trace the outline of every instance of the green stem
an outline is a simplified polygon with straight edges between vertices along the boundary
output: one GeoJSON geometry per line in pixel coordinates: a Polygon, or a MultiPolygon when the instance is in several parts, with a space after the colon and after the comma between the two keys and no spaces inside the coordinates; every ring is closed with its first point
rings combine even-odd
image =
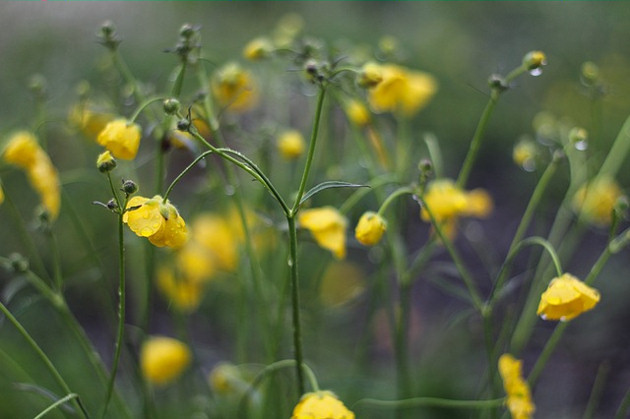
{"type": "Polygon", "coordinates": [[[438,407],[456,409],[464,408],[471,409],[484,409],[501,406],[505,402],[505,398],[492,399],[488,400],[458,400],[428,397],[419,397],[401,400],[382,400],[369,398],[361,399],[354,404],[353,408],[358,405],[367,405],[375,407],[390,408],[402,408],[425,407],[438,407]]]}
{"type": "Polygon", "coordinates": [[[396,342],[395,346],[398,388],[398,397],[403,398],[408,398],[411,394],[411,373],[409,364],[408,343],[408,335],[409,321],[411,310],[411,283],[400,283],[400,299],[401,309],[398,318],[395,338],[396,342]]]}
{"type": "Polygon", "coordinates": [[[625,160],[627,154],[630,150],[630,117],[628,117],[624,123],[618,135],[614,141],[610,151],[607,156],[598,173],[598,176],[607,176],[614,177],[625,160]]]}
{"type": "Polygon", "coordinates": [[[615,419],[622,419],[626,418],[626,412],[629,410],[630,406],[630,390],[627,391],[615,415],[615,419]]]}
{"type": "Polygon", "coordinates": [[[607,377],[610,370],[610,363],[605,361],[600,364],[597,373],[585,411],[582,419],[593,419],[595,411],[601,400],[602,393],[605,386],[607,377]]]}
{"type": "Polygon", "coordinates": [[[296,215],[299,210],[301,199],[305,192],[306,186],[312,163],[316,144],[323,105],[326,89],[324,85],[321,85],[319,91],[316,108],[309,146],[309,148],[304,169],[294,204],[290,212],[291,215],[296,215]]]}
{"type": "Polygon", "coordinates": [[[47,415],[47,414],[51,412],[62,405],[74,399],[79,399],[79,395],[75,393],[71,393],[60,399],[56,401],[41,412],[36,416],[35,415],[34,419],[40,419],[47,415]]]}
{"type": "Polygon", "coordinates": [[[186,168],[179,173],[179,174],[171,183],[164,194],[163,198],[163,202],[166,203],[168,197],[175,186],[198,162],[202,160],[210,154],[215,153],[214,149],[206,151],[201,154],[194,159],[186,168]]]}
{"type": "Polygon", "coordinates": [[[386,211],[389,206],[397,197],[408,194],[414,194],[415,192],[414,188],[410,187],[400,187],[400,188],[391,193],[381,205],[378,211],[378,215],[382,216],[382,214],[386,211]]]}
{"type": "MultiPolygon", "coordinates": [[[[21,324],[6,307],[3,303],[0,302],[0,310],[13,325],[45,364],[51,374],[65,393],[72,394],[72,392],[67,384],[54,365],[45,353],[21,324]]],[[[77,409],[77,411],[80,411],[83,417],[87,418],[89,416],[82,405],[77,400],[73,400],[73,403],[77,409]]]]}
{"type": "Polygon", "coordinates": [[[187,57],[183,59],[182,60],[182,61],[180,69],[178,72],[177,76],[172,88],[171,95],[174,97],[178,97],[180,96],[183,85],[184,75],[186,70],[187,64],[187,57]]]}
{"type": "Polygon", "coordinates": [[[294,352],[299,395],[303,395],[305,391],[303,371],[302,337],[301,333],[300,312],[299,282],[298,277],[297,239],[295,219],[292,215],[287,217],[289,234],[290,250],[288,263],[290,268],[291,282],[292,294],[291,292],[292,302],[293,338],[294,352]]]}
{"type": "Polygon", "coordinates": [[[566,328],[569,324],[568,320],[567,322],[560,322],[555,328],[544,347],[527,379],[530,387],[534,386],[540,374],[544,368],[549,358],[555,349],[566,328]]]}
{"type": "Polygon", "coordinates": [[[151,104],[158,101],[163,101],[167,98],[161,97],[153,97],[143,101],[129,119],[130,122],[135,123],[136,120],[144,109],[151,104]]]}

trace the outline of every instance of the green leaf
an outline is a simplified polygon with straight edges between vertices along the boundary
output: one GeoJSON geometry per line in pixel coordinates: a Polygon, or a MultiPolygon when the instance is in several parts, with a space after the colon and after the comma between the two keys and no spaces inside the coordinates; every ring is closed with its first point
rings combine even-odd
{"type": "Polygon", "coordinates": [[[339,181],[327,181],[319,184],[312,188],[304,194],[299,204],[300,206],[307,200],[316,194],[324,190],[334,188],[354,188],[369,187],[369,185],[362,185],[339,181]]]}

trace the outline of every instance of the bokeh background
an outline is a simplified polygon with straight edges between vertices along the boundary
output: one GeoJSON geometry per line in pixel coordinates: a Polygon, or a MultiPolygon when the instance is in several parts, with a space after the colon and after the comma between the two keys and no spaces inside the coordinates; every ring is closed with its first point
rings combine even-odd
{"type": "MultiPolygon", "coordinates": [[[[385,34],[398,39],[403,64],[432,73],[439,80],[440,90],[429,106],[413,120],[413,130],[434,133],[441,143],[447,175],[455,176],[487,98],[486,80],[491,73],[504,73],[517,66],[525,52],[536,49],[546,51],[548,63],[540,77],[520,77],[513,89],[505,94],[491,122],[471,184],[491,190],[498,211],[483,225],[502,256],[537,178],[515,166],[511,159],[512,148],[522,134],[533,134],[532,119],[542,110],[591,130],[593,112],[580,80],[580,67],[585,60],[599,64],[607,89],[601,103],[602,124],[596,140],[605,146],[613,141],[630,110],[630,6],[624,2],[121,2],[46,2],[0,2],[0,136],[33,123],[34,103],[27,87],[32,74],[42,74],[48,82],[49,129],[66,118],[68,105],[76,99],[75,87],[80,80],[103,85],[101,70],[104,48],[98,44],[96,35],[103,20],[113,20],[124,40],[120,50],[138,78],[163,86],[174,64],[172,55],[162,52],[172,46],[182,23],[201,24],[204,48],[216,63],[240,58],[243,46],[254,37],[268,33],[281,16],[294,11],[304,18],[305,32],[330,44],[376,45],[385,34]]],[[[627,330],[630,312],[623,296],[630,296],[627,250],[612,260],[597,283],[604,300],[597,310],[570,328],[535,392],[540,417],[573,418],[582,416],[598,369],[608,370],[596,417],[610,417],[630,385],[630,336],[627,330]]],[[[462,307],[426,281],[415,289],[416,322],[413,349],[418,365],[419,387],[429,395],[461,398],[460,390],[478,381],[480,377],[462,375],[460,371],[483,373],[482,342],[470,336],[482,336],[476,325],[452,321],[452,312],[462,307]],[[479,368],[469,368],[478,361],[479,368]]],[[[347,394],[360,399],[359,387],[372,396],[393,397],[394,391],[388,365],[387,344],[372,351],[375,374],[369,379],[348,377],[342,367],[347,359],[334,357],[333,349],[354,345],[356,336],[346,334],[359,311],[328,313],[331,330],[313,332],[309,342],[327,348],[326,339],[335,339],[329,350],[320,351],[315,363],[329,364],[320,379],[325,383],[346,380],[347,394]]],[[[82,283],[72,282],[68,298],[99,348],[107,348],[109,335],[102,330],[106,321],[89,310],[98,293],[82,283]]],[[[584,275],[605,243],[605,232],[593,230],[586,234],[567,270],[584,275]]],[[[27,321],[51,350],[64,352],[63,337],[47,329],[45,320],[54,318],[40,304],[35,312],[24,305],[27,321]]],[[[566,188],[566,173],[560,172],[536,226],[543,231],[566,188]]],[[[16,399],[7,375],[1,371],[0,412],[21,408],[32,401],[16,399]]],[[[68,142],[54,149],[61,169],[74,167],[73,159],[93,160],[68,142]]],[[[12,238],[15,231],[0,220],[0,255],[21,250],[12,238]]],[[[19,345],[3,322],[0,346],[3,354],[19,354],[19,345]]],[[[95,213],[89,188],[76,185],[68,190],[73,197],[86,196],[78,210],[95,213]]],[[[229,348],[221,348],[221,331],[213,331],[204,343],[214,351],[214,360],[228,355],[229,348]]],[[[550,329],[541,323],[525,365],[530,367],[550,329]]],[[[82,258],[68,249],[69,271],[81,271],[82,258]]],[[[618,176],[622,186],[630,183],[627,163],[618,176]]],[[[12,179],[26,188],[25,180],[16,174],[8,174],[5,184],[12,179]]],[[[95,233],[107,236],[110,226],[97,224],[95,233]]],[[[203,333],[203,318],[197,328],[203,333]]],[[[33,362],[25,354],[23,363],[33,362]]],[[[0,271],[0,280],[9,279],[0,271]]]]}

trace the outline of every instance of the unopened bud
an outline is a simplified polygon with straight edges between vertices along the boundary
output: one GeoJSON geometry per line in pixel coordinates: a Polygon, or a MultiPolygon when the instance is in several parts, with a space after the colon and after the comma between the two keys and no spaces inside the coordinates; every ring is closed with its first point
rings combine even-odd
{"type": "Polygon", "coordinates": [[[180,36],[187,39],[191,37],[194,34],[195,30],[194,26],[188,23],[184,23],[180,29],[180,36]]]}
{"type": "Polygon", "coordinates": [[[600,75],[600,71],[598,66],[594,63],[590,61],[583,63],[581,67],[581,74],[583,82],[587,85],[592,85],[596,84],[599,79],[600,75]]]}
{"type": "Polygon", "coordinates": [[[29,269],[29,265],[28,261],[25,257],[18,253],[13,253],[8,256],[9,262],[9,267],[13,272],[18,273],[24,273],[29,269]]]}
{"type": "Polygon", "coordinates": [[[523,63],[529,71],[533,70],[538,69],[547,64],[546,55],[541,51],[531,51],[525,55],[523,59],[523,63]]]}
{"type": "Polygon", "coordinates": [[[357,78],[357,84],[361,87],[366,88],[370,88],[375,86],[381,82],[383,78],[381,66],[373,62],[367,62],[362,68],[357,78]]]}
{"type": "Polygon", "coordinates": [[[504,91],[508,89],[509,87],[505,80],[501,75],[495,74],[491,74],[488,80],[488,84],[491,89],[495,89],[500,91],[504,91]]]}
{"type": "Polygon", "coordinates": [[[163,103],[163,108],[165,113],[169,115],[173,115],[177,113],[179,111],[180,107],[180,103],[177,99],[173,98],[169,98],[171,99],[166,99],[163,103]]]}
{"type": "Polygon", "coordinates": [[[114,198],[113,198],[109,200],[106,205],[107,208],[113,211],[117,209],[118,207],[117,203],[114,198]]]}
{"type": "Polygon", "coordinates": [[[579,127],[575,127],[570,130],[570,131],[568,136],[571,143],[575,145],[580,145],[586,146],[586,143],[588,139],[588,132],[583,128],[579,127]]]}
{"type": "Polygon", "coordinates": [[[136,192],[137,192],[138,188],[136,184],[136,183],[131,180],[123,180],[122,186],[121,190],[127,194],[128,195],[130,195],[136,192]]]}
{"type": "Polygon", "coordinates": [[[177,129],[181,131],[185,131],[185,132],[189,131],[191,123],[190,120],[186,119],[180,119],[177,123],[177,129]]]}
{"type": "Polygon", "coordinates": [[[117,165],[116,161],[111,154],[109,150],[100,154],[97,159],[97,167],[100,172],[105,173],[110,171],[114,169],[117,165]]]}

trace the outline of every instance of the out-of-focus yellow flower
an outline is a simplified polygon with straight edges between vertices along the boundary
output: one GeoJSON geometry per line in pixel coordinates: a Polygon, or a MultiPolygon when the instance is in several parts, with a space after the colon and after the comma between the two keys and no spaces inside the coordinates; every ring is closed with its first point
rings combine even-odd
{"type": "Polygon", "coordinates": [[[58,217],[60,205],[60,188],[57,170],[53,165],[49,157],[46,153],[39,145],[35,136],[29,132],[25,131],[21,131],[12,135],[4,151],[4,160],[21,168],[25,171],[31,184],[40,196],[43,205],[49,213],[53,220],[58,217]]]}
{"type": "Polygon", "coordinates": [[[238,367],[228,362],[219,362],[212,370],[209,375],[208,380],[211,388],[215,393],[224,395],[231,394],[247,389],[247,384],[242,377],[238,367]]]}
{"type": "Polygon", "coordinates": [[[621,189],[615,180],[609,177],[598,177],[590,183],[582,186],[576,193],[572,201],[574,209],[587,221],[598,226],[604,226],[609,225],[612,220],[612,215],[616,202],[622,195],[621,189]]]}
{"type": "Polygon", "coordinates": [[[322,277],[320,288],[320,298],[323,304],[329,307],[337,307],[353,300],[361,294],[365,289],[365,285],[364,274],[358,266],[352,263],[344,261],[333,261],[326,269],[322,277]]]}
{"type": "Polygon", "coordinates": [[[98,135],[97,142],[111,152],[117,158],[128,160],[134,159],[138,151],[141,137],[141,131],[138,125],[123,118],[119,118],[108,123],[105,127],[98,135]]]}
{"type": "Polygon", "coordinates": [[[536,165],[535,161],[537,154],[537,149],[536,144],[532,141],[527,139],[523,139],[514,146],[512,157],[515,163],[522,168],[527,171],[531,171],[535,169],[536,165]]]}
{"type": "Polygon", "coordinates": [[[239,237],[235,233],[226,219],[217,215],[208,213],[196,217],[192,224],[193,235],[195,242],[210,252],[216,261],[218,268],[230,272],[234,271],[237,266],[239,254],[238,255],[239,237]]]}
{"type": "Polygon", "coordinates": [[[246,59],[254,61],[262,59],[268,57],[273,50],[273,45],[269,39],[264,37],[259,37],[250,41],[245,47],[243,51],[243,55],[246,59]]]}
{"type": "Polygon", "coordinates": [[[354,124],[360,127],[365,126],[369,124],[371,120],[371,116],[369,111],[365,105],[361,102],[355,99],[353,99],[346,102],[344,106],[345,113],[350,121],[354,124]]]}
{"type": "Polygon", "coordinates": [[[362,244],[368,246],[372,246],[378,243],[381,239],[387,227],[386,221],[378,214],[369,210],[361,216],[355,230],[355,238],[362,244]]]}
{"type": "Polygon", "coordinates": [[[81,102],[71,108],[68,118],[71,124],[77,128],[86,136],[94,140],[97,136],[105,127],[110,122],[117,118],[114,114],[104,111],[98,110],[96,106],[89,102],[81,102]]]}
{"type": "Polygon", "coordinates": [[[203,292],[203,284],[198,281],[191,280],[184,276],[177,278],[172,270],[166,267],[161,267],[157,273],[157,285],[162,294],[178,309],[184,312],[191,312],[197,309],[200,303],[203,292]]]}
{"type": "Polygon", "coordinates": [[[502,378],[505,391],[507,395],[507,399],[506,403],[513,419],[530,419],[535,411],[535,406],[531,398],[531,393],[527,382],[523,379],[521,370],[522,368],[522,361],[515,359],[511,354],[503,354],[499,359],[499,372],[502,378]]]}
{"type": "Polygon", "coordinates": [[[546,320],[554,320],[567,321],[572,319],[584,312],[592,309],[600,301],[600,295],[598,291],[590,287],[575,277],[570,274],[566,273],[561,276],[554,278],[550,283],[547,289],[541,296],[540,302],[536,313],[546,320]]]}
{"type": "Polygon", "coordinates": [[[164,203],[161,195],[156,195],[150,199],[145,197],[135,196],[130,199],[127,205],[127,210],[123,215],[123,220],[130,228],[135,233],[141,237],[147,237],[151,243],[159,247],[167,246],[174,248],[180,248],[185,244],[188,238],[188,233],[184,219],[179,214],[177,210],[168,200],[164,203]]]}
{"type": "Polygon", "coordinates": [[[3,203],[5,198],[4,194],[4,190],[3,189],[2,184],[0,184],[0,204],[2,204],[3,203]]]}
{"type": "Polygon", "coordinates": [[[304,20],[298,13],[288,13],[281,17],[275,29],[273,38],[275,45],[279,48],[286,48],[290,47],[295,38],[302,30],[304,26],[304,20]]]}
{"type": "Polygon", "coordinates": [[[277,142],[277,146],[280,153],[284,158],[290,160],[295,159],[299,157],[304,153],[305,147],[305,141],[302,135],[299,131],[295,130],[286,130],[279,135],[277,142]]]}
{"type": "Polygon", "coordinates": [[[545,53],[541,51],[531,51],[525,55],[523,59],[523,63],[528,70],[534,70],[539,68],[547,64],[547,59],[545,53]]]}
{"type": "Polygon", "coordinates": [[[369,62],[364,64],[360,71],[358,75],[357,82],[358,85],[365,88],[372,88],[376,86],[383,81],[383,66],[373,62],[369,62]]]}
{"type": "Polygon", "coordinates": [[[307,393],[303,395],[299,403],[295,407],[291,419],[355,419],[354,413],[347,409],[345,405],[330,391],[319,391],[317,392],[307,393]]]}
{"type": "Polygon", "coordinates": [[[370,104],[374,111],[379,112],[390,112],[399,114],[408,117],[413,115],[419,111],[427,105],[437,91],[438,84],[435,78],[431,75],[427,73],[417,71],[413,71],[396,65],[380,65],[382,80],[374,87],[369,92],[368,98],[370,104]]]}
{"type": "Polygon", "coordinates": [[[166,385],[179,377],[189,365],[192,359],[192,355],[188,347],[183,343],[175,339],[161,336],[155,336],[147,339],[142,346],[140,356],[140,362],[142,373],[147,380],[152,383],[158,385],[166,385]]]}
{"type": "Polygon", "coordinates": [[[328,206],[324,207],[304,210],[299,213],[299,222],[302,227],[310,230],[319,246],[331,251],[337,259],[341,259],[345,258],[346,252],[346,231],[347,221],[339,211],[332,207],[328,206]]]}
{"type": "MultiPolygon", "coordinates": [[[[178,251],[176,256],[178,270],[189,280],[195,282],[201,282],[210,278],[216,271],[216,263],[212,255],[201,245],[194,240],[190,240],[185,246],[178,251]]],[[[194,231],[193,236],[194,239],[194,231]]]]}
{"type": "MultiPolygon", "coordinates": [[[[472,217],[483,218],[488,216],[492,212],[493,206],[492,200],[488,193],[482,189],[477,189],[467,192],[458,187],[451,179],[437,179],[429,184],[424,195],[424,201],[434,217],[436,222],[440,224],[443,229],[445,234],[450,238],[454,237],[455,229],[455,223],[459,217],[472,217]]],[[[430,221],[429,213],[424,206],[421,210],[421,218],[425,221],[430,221]]]]}
{"type": "Polygon", "coordinates": [[[212,92],[220,105],[236,113],[247,111],[257,104],[259,95],[258,88],[251,74],[236,63],[228,63],[217,71],[211,81],[212,92]]]}
{"type": "Polygon", "coordinates": [[[108,150],[105,151],[98,156],[96,165],[98,170],[103,173],[108,172],[112,170],[116,167],[116,161],[111,154],[112,153],[108,150]]]}

